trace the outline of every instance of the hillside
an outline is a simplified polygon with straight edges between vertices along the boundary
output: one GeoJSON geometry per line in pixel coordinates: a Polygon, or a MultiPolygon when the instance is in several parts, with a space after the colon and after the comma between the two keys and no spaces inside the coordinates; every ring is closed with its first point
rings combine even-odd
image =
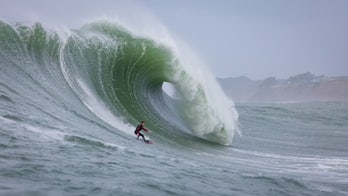
{"type": "Polygon", "coordinates": [[[308,101],[348,101],[348,76],[334,77],[316,76],[308,72],[285,79],[277,79],[273,77],[270,77],[263,80],[252,80],[246,77],[228,78],[219,78],[218,80],[227,95],[237,102],[285,102],[308,101]]]}

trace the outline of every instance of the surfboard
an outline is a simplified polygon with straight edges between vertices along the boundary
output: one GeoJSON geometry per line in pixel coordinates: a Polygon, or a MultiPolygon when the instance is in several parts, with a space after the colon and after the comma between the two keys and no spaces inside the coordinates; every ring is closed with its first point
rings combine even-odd
{"type": "Polygon", "coordinates": [[[153,144],[155,142],[151,141],[149,141],[145,143],[149,144],[153,144]]]}

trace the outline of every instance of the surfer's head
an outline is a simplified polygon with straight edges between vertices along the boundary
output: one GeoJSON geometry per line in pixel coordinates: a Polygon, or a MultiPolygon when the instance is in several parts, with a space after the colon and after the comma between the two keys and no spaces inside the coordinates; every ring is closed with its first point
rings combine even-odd
{"type": "Polygon", "coordinates": [[[144,125],[145,121],[141,121],[141,124],[144,125]]]}

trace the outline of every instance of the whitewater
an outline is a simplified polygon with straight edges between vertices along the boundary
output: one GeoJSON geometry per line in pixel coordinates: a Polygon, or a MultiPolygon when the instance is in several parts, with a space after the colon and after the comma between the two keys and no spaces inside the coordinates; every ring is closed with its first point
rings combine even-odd
{"type": "Polygon", "coordinates": [[[317,102],[311,103],[235,104],[227,98],[213,76],[199,59],[174,39],[163,40],[136,32],[116,22],[99,20],[87,23],[79,28],[63,32],[49,28],[40,23],[27,24],[0,22],[0,194],[5,195],[216,195],[348,195],[348,104],[336,102],[324,103],[317,102]],[[144,119],[150,132],[145,134],[155,143],[149,145],[137,139],[133,132],[137,124],[144,119]],[[166,88],[169,84],[171,93],[166,88]]]}

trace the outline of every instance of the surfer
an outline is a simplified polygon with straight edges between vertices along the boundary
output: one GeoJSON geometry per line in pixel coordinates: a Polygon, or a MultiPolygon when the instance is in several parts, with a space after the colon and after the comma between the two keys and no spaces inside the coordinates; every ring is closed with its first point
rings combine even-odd
{"type": "Polygon", "coordinates": [[[137,139],[139,139],[140,135],[142,137],[145,142],[149,142],[149,140],[146,140],[143,134],[139,132],[142,130],[146,131],[147,132],[149,131],[145,128],[144,127],[145,122],[143,121],[142,120],[141,124],[140,124],[137,126],[135,131],[133,132],[137,135],[137,139]]]}

